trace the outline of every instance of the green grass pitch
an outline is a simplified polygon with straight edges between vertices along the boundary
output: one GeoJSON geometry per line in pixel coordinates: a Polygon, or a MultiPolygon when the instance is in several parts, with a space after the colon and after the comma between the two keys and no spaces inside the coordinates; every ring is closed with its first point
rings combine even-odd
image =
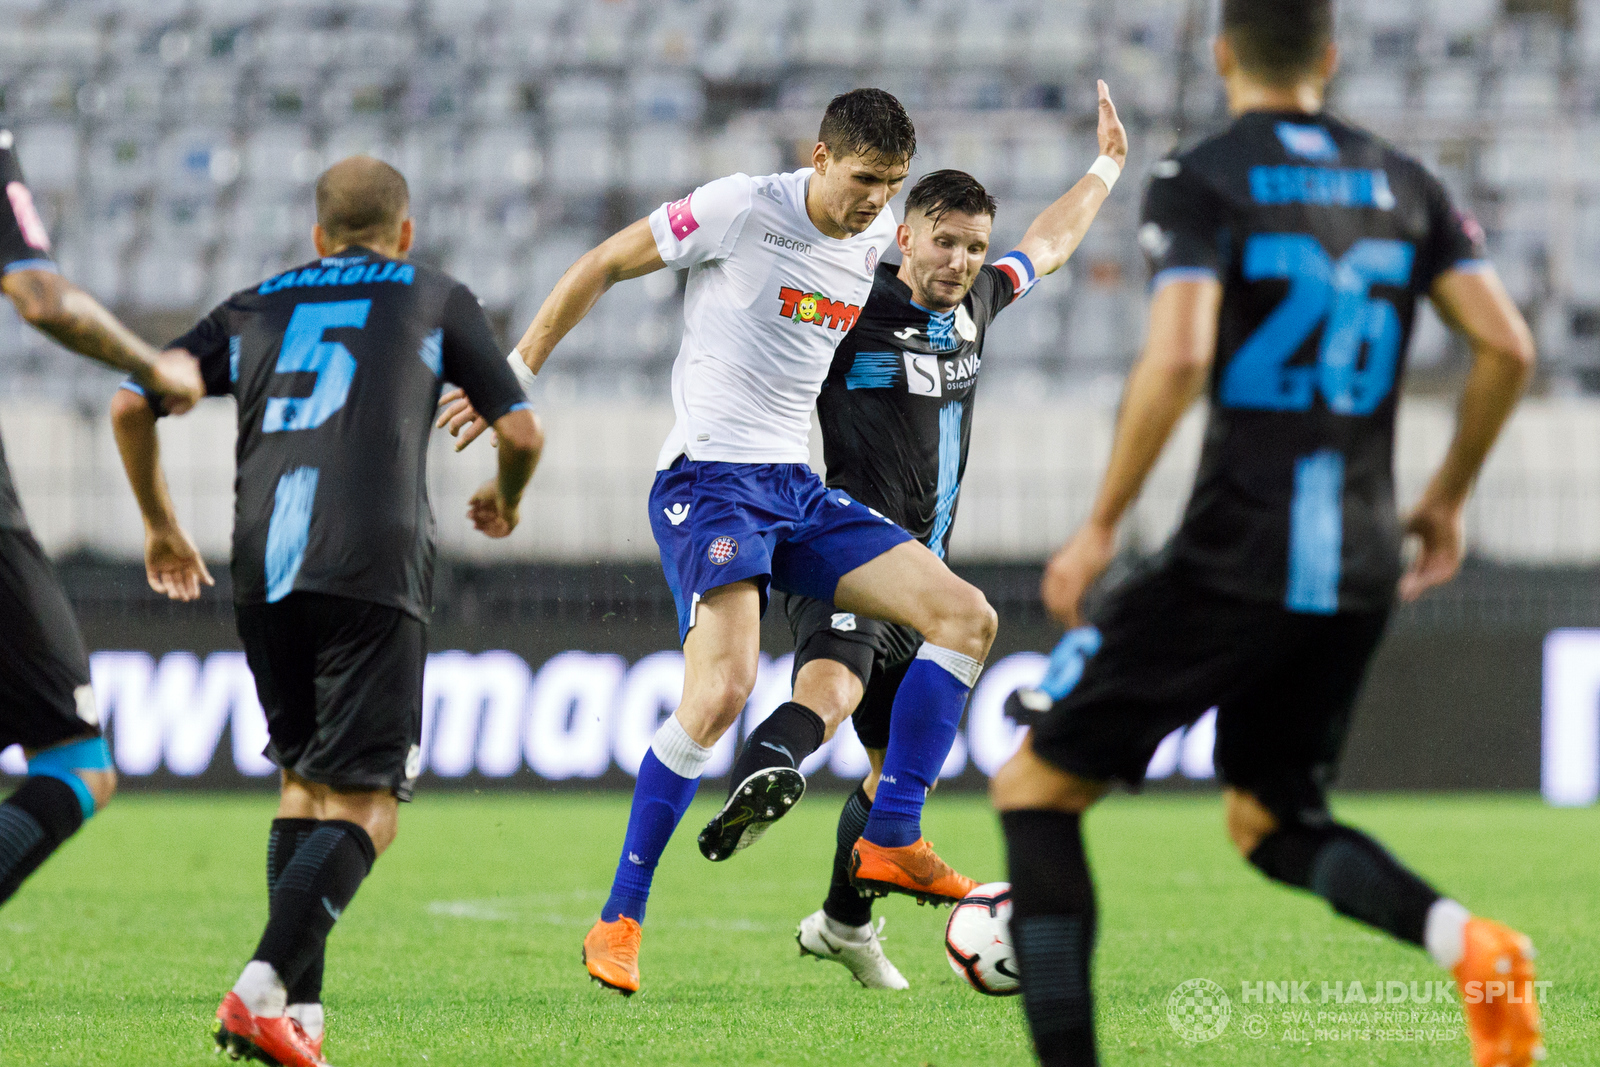
{"type": "MultiPolygon", "coordinates": [[[[712,808],[697,804],[662,862],[645,931],[642,993],[628,1001],[592,988],[579,963],[579,944],[605,896],[627,808],[621,795],[443,796],[426,794],[402,812],[401,835],[332,935],[327,976],[328,1056],[337,1066],[518,1064],[1029,1065],[1019,1002],[976,995],[945,964],[941,933],[946,912],[888,900],[887,950],[914,985],[909,993],[864,992],[839,967],[797,956],[792,929],[823,895],[839,796],[814,794],[754,850],[716,867],[698,857],[693,835],[712,808]]],[[[1216,797],[1148,797],[1111,800],[1089,818],[1102,913],[1096,982],[1103,1061],[1110,1065],[1468,1065],[1455,1006],[1323,1003],[1322,983],[1427,982],[1442,976],[1423,955],[1332,915],[1319,901],[1271,886],[1230,853],[1216,797]],[[1229,1028],[1206,1043],[1186,1043],[1167,1022],[1168,994],[1190,978],[1214,981],[1231,999],[1229,1028]],[[1308,982],[1309,1003],[1244,1003],[1244,982],[1308,982]],[[1395,1039],[1444,1026],[1450,1034],[1395,1039]]],[[[252,949],[265,914],[264,841],[273,802],[267,797],[124,797],[82,831],[0,914],[0,1064],[216,1064],[209,1037],[211,1013],[252,949]]],[[[1593,811],[1552,811],[1530,797],[1346,798],[1341,816],[1376,833],[1446,891],[1531,933],[1540,949],[1551,1065],[1600,1064],[1600,967],[1594,960],[1599,839],[1593,811]]],[[[926,829],[952,863],[978,878],[1003,878],[997,825],[980,797],[935,796],[926,829]]]]}

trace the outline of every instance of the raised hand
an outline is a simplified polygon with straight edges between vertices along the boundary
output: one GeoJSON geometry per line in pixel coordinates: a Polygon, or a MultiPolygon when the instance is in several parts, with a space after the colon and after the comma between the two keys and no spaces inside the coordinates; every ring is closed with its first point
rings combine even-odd
{"type": "Polygon", "coordinates": [[[1125,166],[1128,150],[1128,138],[1111,99],[1107,83],[1101,80],[1097,82],[1098,98],[1098,119],[1097,134],[1101,154],[1109,156],[1120,166],[1125,166]]]}

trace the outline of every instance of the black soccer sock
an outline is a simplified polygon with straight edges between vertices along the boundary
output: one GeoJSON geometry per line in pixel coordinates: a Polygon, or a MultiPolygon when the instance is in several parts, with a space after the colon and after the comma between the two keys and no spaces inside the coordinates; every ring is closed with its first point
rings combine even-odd
{"type": "Polygon", "coordinates": [[[82,826],[84,821],[83,806],[74,790],[66,783],[56,778],[41,775],[30,777],[0,806],[0,905],[8,900],[26,879],[63,843],[82,826]]]}
{"type": "Polygon", "coordinates": [[[1385,931],[1403,941],[1423,946],[1427,913],[1440,894],[1406,868],[1374,839],[1348,826],[1334,824],[1324,827],[1284,825],[1263,839],[1249,857],[1250,862],[1274,880],[1316,893],[1342,914],[1385,931]]]}
{"type": "Polygon", "coordinates": [[[796,768],[822,744],[825,730],[822,720],[813,711],[798,703],[788,702],[779,707],[751,732],[733,766],[729,781],[729,794],[754,773],[773,767],[796,768]]]}
{"type": "Polygon", "coordinates": [[[863,787],[858,787],[845,802],[840,814],[837,827],[836,846],[829,892],[823,906],[826,915],[837,922],[856,927],[868,924],[871,920],[872,898],[862,896],[850,881],[850,869],[855,845],[865,827],[873,803],[863,787]]]}
{"type": "MultiPolygon", "coordinates": [[[[281,875],[299,848],[321,824],[317,819],[276,818],[272,821],[267,854],[267,885],[270,899],[281,875]]],[[[298,981],[288,988],[288,1004],[319,1003],[324,969],[324,953],[319,952],[298,981]]]]}
{"type": "Polygon", "coordinates": [[[1045,810],[1002,812],[1001,819],[1007,846],[1013,907],[1010,930],[1022,983],[1023,1006],[1042,1067],[1093,1067],[1097,1064],[1090,966],[1096,923],[1094,892],[1081,837],[1081,817],[1077,814],[1045,810]]]}
{"type": "Polygon", "coordinates": [[[279,877],[272,893],[269,921],[252,959],[269,963],[288,989],[295,990],[315,961],[321,957],[328,935],[375,862],[376,850],[364,827],[344,820],[323,820],[299,847],[279,877]]]}

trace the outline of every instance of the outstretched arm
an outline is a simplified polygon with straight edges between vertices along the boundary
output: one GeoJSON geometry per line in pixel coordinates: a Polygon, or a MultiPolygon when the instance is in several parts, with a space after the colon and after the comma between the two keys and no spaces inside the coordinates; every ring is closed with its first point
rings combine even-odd
{"type": "Polygon", "coordinates": [[[0,287],[26,321],[68,349],[129,374],[141,388],[166,398],[166,410],[179,415],[191,409],[205,393],[197,363],[186,351],[159,352],[134,334],[92,296],[53,270],[20,269],[0,276],[0,287]]]}
{"type": "Polygon", "coordinates": [[[1138,494],[1181,417],[1204,388],[1215,353],[1221,284],[1213,280],[1189,280],[1167,283],[1152,299],[1148,340],[1143,355],[1131,373],[1125,389],[1108,466],[1089,517],[1077,534],[1050,559],[1040,591],[1047,609],[1069,629],[1082,625],[1081,602],[1084,593],[1109,563],[1114,552],[1116,528],[1138,494]]]}
{"type": "MultiPolygon", "coordinates": [[[[1050,274],[1064,265],[1078,246],[1111,191],[1105,180],[1091,172],[1037,217],[1016,247],[1030,259],[1037,276],[1050,274]]],[[[1104,80],[1098,83],[1099,103],[1098,141],[1101,155],[1110,157],[1120,169],[1125,163],[1128,150],[1128,139],[1104,80]]]]}
{"type": "Polygon", "coordinates": [[[146,399],[122,388],[113,397],[111,413],[115,440],[144,521],[146,533],[145,552],[148,581],[152,589],[176,600],[188,601],[199,598],[201,585],[215,585],[199,552],[178,521],[161,464],[156,419],[146,399]]]}
{"type": "Polygon", "coordinates": [[[1406,532],[1421,538],[1422,550],[1401,580],[1400,598],[1410,602],[1430,589],[1450,581],[1459,569],[1463,552],[1462,518],[1465,502],[1489,452],[1531,376],[1536,357],[1532,333],[1494,271],[1482,265],[1476,269],[1447,271],[1436,280],[1430,295],[1443,320],[1466,338],[1474,357],[1458,409],[1456,431],[1444,459],[1406,523],[1406,532]]]}

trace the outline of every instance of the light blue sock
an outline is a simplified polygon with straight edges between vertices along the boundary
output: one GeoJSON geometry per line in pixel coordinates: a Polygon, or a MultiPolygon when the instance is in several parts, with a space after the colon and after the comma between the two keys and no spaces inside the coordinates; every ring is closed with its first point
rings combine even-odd
{"type": "Polygon", "coordinates": [[[653,878],[659,859],[698,788],[700,772],[712,751],[691,741],[674,715],[661,727],[640,765],[622,851],[610,895],[602,910],[602,921],[612,922],[622,915],[642,923],[653,878]]]}
{"type": "Polygon", "coordinates": [[[979,661],[954,651],[924,644],[902,680],[892,706],[889,742],[873,806],[862,837],[883,847],[901,847],[915,843],[921,837],[920,816],[929,789],[936,780],[953,744],[967,700],[982,665],[979,661]]]}

